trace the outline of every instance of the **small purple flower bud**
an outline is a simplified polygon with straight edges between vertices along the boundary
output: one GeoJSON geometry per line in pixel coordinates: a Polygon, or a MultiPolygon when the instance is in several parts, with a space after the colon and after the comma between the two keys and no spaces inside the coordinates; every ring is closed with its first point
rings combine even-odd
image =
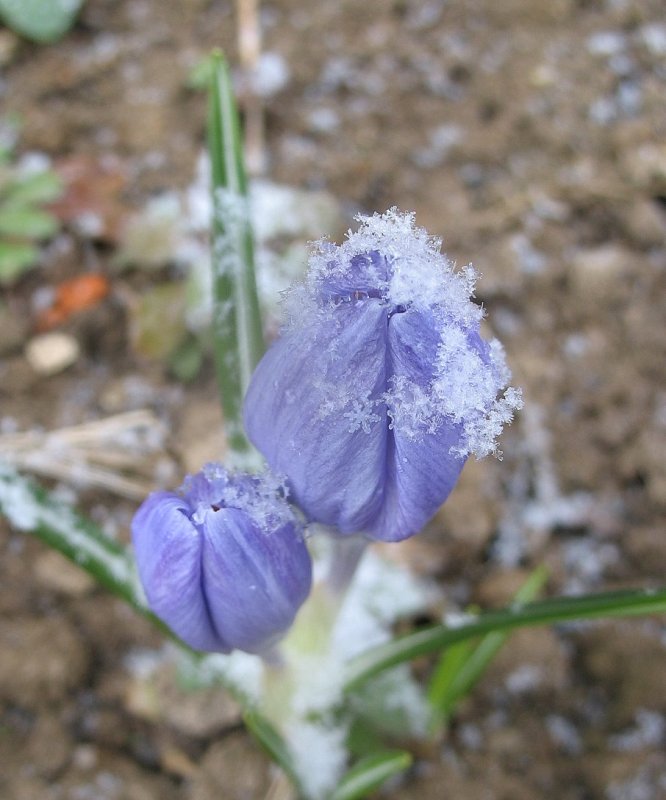
{"type": "Polygon", "coordinates": [[[179,493],[160,491],[148,496],[137,512],[132,523],[132,534],[139,574],[150,607],[182,640],[198,651],[229,652],[234,648],[258,654],[270,648],[290,627],[311,586],[311,560],[299,524],[274,481],[269,478],[229,473],[219,465],[211,464],[194,476],[188,477],[179,493]]]}
{"type": "Polygon", "coordinates": [[[441,243],[414,225],[414,215],[391,210],[380,216],[360,217],[361,225],[340,248],[324,241],[314,252],[305,284],[292,291],[288,299],[289,323],[255,370],[245,402],[245,423],[249,436],[273,469],[286,476],[294,499],[310,519],[335,527],[343,533],[363,532],[375,539],[397,541],[417,533],[449,495],[469,454],[497,453],[495,439],[521,403],[520,392],[506,387],[510,376],[499,341],[486,342],[478,332],[484,311],[471,300],[476,275],[470,266],[456,272],[440,251],[441,243]]]}

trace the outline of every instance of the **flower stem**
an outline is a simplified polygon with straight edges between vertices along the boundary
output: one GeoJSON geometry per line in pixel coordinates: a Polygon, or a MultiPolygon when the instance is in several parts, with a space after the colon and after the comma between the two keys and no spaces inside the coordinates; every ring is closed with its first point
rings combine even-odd
{"type": "Polygon", "coordinates": [[[331,595],[340,601],[346,593],[354,577],[357,568],[366,549],[368,541],[363,535],[342,536],[338,534],[331,537],[332,543],[332,556],[328,574],[326,580],[326,585],[331,595]]]}

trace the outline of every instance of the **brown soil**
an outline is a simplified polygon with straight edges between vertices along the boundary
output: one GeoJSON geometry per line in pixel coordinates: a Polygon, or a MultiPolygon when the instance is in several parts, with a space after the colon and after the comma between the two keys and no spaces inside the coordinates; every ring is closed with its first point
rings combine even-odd
{"type": "MultiPolygon", "coordinates": [[[[405,559],[436,577],[456,603],[504,604],[534,564],[549,565],[549,592],[657,585],[666,569],[663,517],[666,509],[666,111],[666,26],[659,0],[426,0],[309,3],[274,0],[263,7],[264,50],[281,55],[290,70],[286,87],[266,99],[268,174],[277,182],[329,191],[352,210],[414,209],[419,223],[443,237],[448,255],[483,272],[479,293],[525,395],[526,411],[503,439],[504,460],[469,464],[460,485],[427,533],[401,549],[405,559]]],[[[94,238],[71,226],[62,249],[48,252],[45,264],[8,291],[0,343],[2,425],[52,428],[142,406],[154,408],[172,432],[168,446],[182,466],[216,456],[209,434],[218,421],[211,367],[183,390],[158,363],[139,358],[128,344],[128,307],[146,286],[168,279],[169,270],[116,276],[110,266],[122,220],[153,193],[188,186],[203,142],[204,98],[185,86],[188,68],[216,45],[235,55],[233,9],[222,0],[88,0],[75,30],[53,46],[33,46],[0,29],[5,63],[0,84],[3,112],[18,112],[23,122],[21,149],[44,151],[58,163],[88,157],[97,177],[84,198],[101,218],[104,230],[94,238]],[[37,377],[24,360],[23,343],[38,291],[89,268],[112,275],[113,292],[100,308],[63,327],[77,337],[84,354],[70,370],[52,377],[37,377]]],[[[0,796],[9,800],[202,800],[262,798],[271,782],[266,760],[239,728],[238,712],[225,701],[182,694],[168,675],[157,699],[140,683],[137,659],[161,639],[144,623],[42,547],[0,525],[0,796]]],[[[397,798],[459,797],[468,800],[655,800],[666,797],[666,655],[663,623],[655,619],[520,633],[513,638],[473,697],[464,703],[448,737],[385,796],[397,798]]],[[[101,491],[84,491],[77,501],[123,539],[135,504],[101,491]]]]}

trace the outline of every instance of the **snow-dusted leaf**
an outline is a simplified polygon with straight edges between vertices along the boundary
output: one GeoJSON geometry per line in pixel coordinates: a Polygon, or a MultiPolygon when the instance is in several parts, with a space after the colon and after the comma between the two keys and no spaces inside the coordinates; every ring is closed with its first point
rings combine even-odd
{"type": "Polygon", "coordinates": [[[20,475],[10,466],[0,462],[0,510],[14,528],[36,536],[87,571],[102,585],[127,601],[148,616],[152,616],[146,608],[138,587],[130,557],[123,547],[103,534],[92,521],[78,514],[68,505],[52,496],[28,479],[20,475]]]}
{"type": "Polygon", "coordinates": [[[209,90],[207,134],[212,176],[212,251],[211,258],[213,282],[213,349],[224,417],[229,457],[235,465],[255,466],[260,458],[246,437],[241,421],[243,400],[253,372],[264,351],[263,332],[255,279],[254,244],[247,192],[247,182],[238,114],[228,65],[222,54],[216,52],[211,56],[212,72],[209,90]]]}

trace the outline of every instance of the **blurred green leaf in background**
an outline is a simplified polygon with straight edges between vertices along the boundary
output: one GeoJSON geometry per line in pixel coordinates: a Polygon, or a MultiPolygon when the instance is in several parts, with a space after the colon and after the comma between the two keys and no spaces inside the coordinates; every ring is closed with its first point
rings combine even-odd
{"type": "Polygon", "coordinates": [[[0,154],[0,285],[10,285],[35,264],[39,257],[39,243],[55,235],[61,227],[58,219],[44,207],[56,200],[62,193],[63,187],[60,178],[46,166],[28,161],[18,162],[14,159],[12,146],[2,147],[0,154]]]}
{"type": "Polygon", "coordinates": [[[42,43],[49,43],[55,41],[65,34],[73,24],[80,9],[83,4],[83,0],[0,0],[0,20],[17,33],[35,42],[42,43]]]}

